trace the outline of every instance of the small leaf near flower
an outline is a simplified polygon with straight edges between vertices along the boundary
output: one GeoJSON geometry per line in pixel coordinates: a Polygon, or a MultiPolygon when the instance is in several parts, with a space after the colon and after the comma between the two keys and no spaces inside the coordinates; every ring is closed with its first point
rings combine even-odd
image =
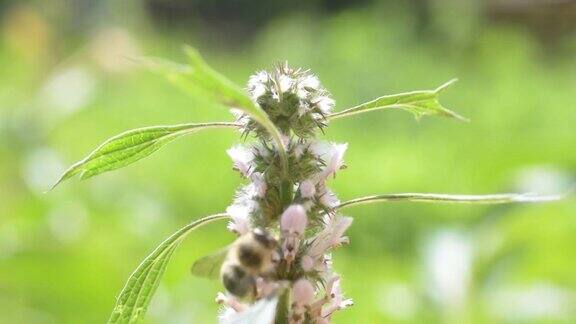
{"type": "Polygon", "coordinates": [[[442,106],[439,100],[439,94],[445,89],[457,81],[456,78],[447,82],[434,90],[430,90],[416,91],[405,93],[383,96],[373,100],[339,112],[334,113],[328,116],[329,120],[377,110],[386,109],[402,109],[410,112],[414,114],[417,119],[426,115],[438,115],[457,119],[463,121],[469,121],[468,119],[442,106]]]}
{"type": "Polygon", "coordinates": [[[149,255],[144,260],[131,275],[124,287],[118,298],[112,314],[108,322],[109,324],[118,323],[134,323],[142,320],[153,295],[158,287],[160,280],[173,253],[188,233],[202,225],[218,220],[228,218],[227,214],[214,214],[197,220],[183,227],[164,241],[149,255]]]}
{"type": "Polygon", "coordinates": [[[221,267],[225,259],[228,252],[228,247],[226,247],[203,257],[194,262],[191,268],[191,273],[196,276],[205,278],[210,279],[218,279],[219,277],[221,267]]]}
{"type": "Polygon", "coordinates": [[[141,128],[125,132],[109,139],[102,144],[83,159],[70,167],[58,180],[51,189],[55,187],[61,182],[79,174],[81,179],[86,179],[101,173],[124,167],[137,161],[151,154],[166,144],[179,137],[190,134],[199,130],[211,128],[237,127],[237,123],[215,122],[213,123],[187,124],[168,126],[156,126],[141,128]]]}
{"type": "Polygon", "coordinates": [[[183,90],[196,97],[207,97],[220,103],[229,108],[234,108],[242,111],[248,115],[265,129],[271,137],[279,151],[284,170],[288,165],[286,153],[286,149],[281,139],[281,133],[265,112],[259,106],[254,103],[243,89],[208,65],[204,60],[196,49],[186,46],[184,49],[188,57],[190,65],[185,65],[158,59],[149,59],[143,60],[144,64],[165,77],[183,90]]]}

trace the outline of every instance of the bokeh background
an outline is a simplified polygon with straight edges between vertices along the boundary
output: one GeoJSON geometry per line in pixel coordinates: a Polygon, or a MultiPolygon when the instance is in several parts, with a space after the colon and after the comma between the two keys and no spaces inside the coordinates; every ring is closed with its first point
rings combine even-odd
{"type": "MultiPolygon", "coordinates": [[[[242,85],[251,73],[283,60],[313,70],[335,97],[339,110],[384,94],[435,87],[455,76],[461,81],[442,95],[444,104],[473,120],[469,124],[435,117],[415,121],[409,113],[384,111],[333,121],[324,138],[349,144],[347,167],[331,184],[343,201],[367,194],[402,192],[487,193],[517,191],[561,193],[573,186],[576,172],[576,1],[515,0],[307,1],[140,0],[44,0],[30,1],[0,0],[0,323],[104,323],[124,282],[143,257],[165,237],[191,220],[226,209],[240,180],[224,150],[241,140],[236,132],[211,130],[177,141],[146,160],[87,181],[70,181],[53,191],[44,193],[64,169],[105,139],[127,129],[151,125],[232,119],[225,109],[201,98],[191,98],[134,62],[133,57],[156,56],[183,61],[182,44],[197,46],[211,65],[242,85]]],[[[355,207],[346,212],[356,219],[349,233],[352,244],[334,253],[335,267],[342,275],[345,293],[356,301],[352,308],[336,315],[335,323],[571,323],[576,322],[576,205],[573,197],[560,202],[537,205],[469,206],[394,203],[355,207]]],[[[221,289],[218,283],[191,277],[189,267],[194,260],[233,240],[221,221],[192,234],[175,256],[149,309],[148,323],[210,323],[215,321],[215,293],[221,289]]]]}

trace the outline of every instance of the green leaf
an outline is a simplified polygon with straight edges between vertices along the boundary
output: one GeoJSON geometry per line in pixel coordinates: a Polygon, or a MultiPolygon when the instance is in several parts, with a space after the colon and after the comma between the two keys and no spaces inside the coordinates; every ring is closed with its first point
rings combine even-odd
{"type": "Polygon", "coordinates": [[[269,324],[273,323],[276,311],[276,306],[278,302],[278,297],[273,297],[271,298],[264,298],[260,300],[255,303],[249,308],[226,321],[223,322],[226,324],[269,324]]]}
{"type": "Polygon", "coordinates": [[[191,273],[196,276],[211,279],[217,279],[219,276],[221,267],[226,257],[229,247],[226,247],[211,254],[203,257],[194,262],[191,268],[191,273]]]}
{"type": "Polygon", "coordinates": [[[381,202],[398,201],[424,202],[441,203],[485,204],[523,203],[529,203],[548,202],[562,199],[562,196],[555,195],[547,196],[532,194],[519,194],[513,193],[481,195],[461,195],[445,194],[423,193],[399,193],[395,194],[388,194],[369,196],[359,198],[347,201],[340,204],[335,208],[343,208],[356,205],[381,202]]]}
{"type": "Polygon", "coordinates": [[[384,109],[402,109],[410,112],[414,114],[417,119],[426,115],[439,115],[457,119],[463,121],[469,120],[442,106],[439,100],[439,94],[458,80],[454,79],[433,90],[416,91],[405,93],[383,96],[373,100],[339,112],[334,113],[328,116],[329,120],[353,115],[368,112],[384,109]]]}
{"type": "Polygon", "coordinates": [[[195,97],[203,97],[214,100],[225,106],[240,109],[265,128],[272,138],[279,152],[283,169],[286,173],[288,163],[285,146],[281,138],[281,133],[268,117],[268,115],[257,105],[251,100],[242,88],[209,66],[204,60],[196,49],[186,46],[184,49],[190,65],[184,65],[160,59],[150,59],[144,60],[144,64],[153,70],[163,75],[174,84],[186,92],[195,97]]]}
{"type": "Polygon", "coordinates": [[[123,288],[117,301],[108,323],[136,323],[143,319],[145,313],[153,295],[158,287],[160,280],[172,255],[187,234],[200,226],[216,220],[228,218],[228,214],[222,213],[202,218],[191,223],[183,227],[164,241],[150,254],[143,261],[132,274],[123,288]]]}
{"type": "Polygon", "coordinates": [[[212,128],[235,127],[239,127],[236,123],[218,122],[212,123],[186,124],[170,126],[155,126],[136,129],[125,132],[109,139],[102,144],[83,159],[70,167],[58,180],[51,188],[52,189],[60,183],[77,175],[82,179],[86,179],[104,172],[114,170],[131,164],[151,154],[166,144],[179,137],[204,129],[212,128]]]}

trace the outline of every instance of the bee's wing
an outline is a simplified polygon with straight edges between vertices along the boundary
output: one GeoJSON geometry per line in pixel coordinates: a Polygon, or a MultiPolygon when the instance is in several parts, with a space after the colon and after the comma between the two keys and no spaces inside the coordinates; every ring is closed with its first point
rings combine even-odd
{"type": "Polygon", "coordinates": [[[221,267],[226,257],[229,247],[229,246],[203,257],[194,262],[191,268],[191,273],[196,276],[205,278],[214,279],[218,279],[220,272],[221,267]]]}

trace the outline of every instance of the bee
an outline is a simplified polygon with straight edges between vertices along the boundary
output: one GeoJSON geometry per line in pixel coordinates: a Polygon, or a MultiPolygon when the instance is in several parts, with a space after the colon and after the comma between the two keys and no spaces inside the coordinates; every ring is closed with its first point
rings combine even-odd
{"type": "Polygon", "coordinates": [[[215,278],[218,274],[226,290],[236,297],[243,298],[256,295],[256,277],[269,277],[273,275],[277,265],[281,260],[279,244],[275,238],[266,231],[260,228],[257,228],[239,237],[228,247],[216,253],[202,258],[195,262],[192,268],[192,273],[198,276],[215,278]]]}

